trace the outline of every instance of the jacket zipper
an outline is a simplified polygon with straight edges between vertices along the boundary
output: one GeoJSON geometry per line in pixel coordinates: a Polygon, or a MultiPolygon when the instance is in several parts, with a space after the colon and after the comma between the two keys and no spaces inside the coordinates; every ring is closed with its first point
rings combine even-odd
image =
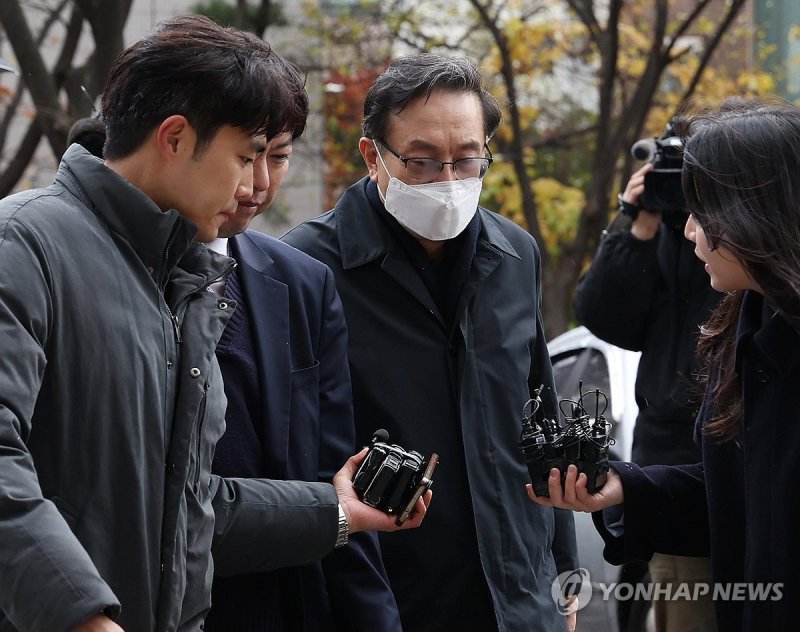
{"type": "MultiPolygon", "coordinates": [[[[197,424],[196,469],[193,486],[195,494],[199,494],[200,484],[202,432],[207,402],[208,382],[203,386],[203,392],[198,411],[199,416],[197,424]]],[[[164,295],[163,288],[160,283],[159,289],[172,324],[176,347],[177,359],[180,360],[180,347],[182,340],[178,318],[171,309],[164,295]]],[[[238,264],[234,262],[215,278],[208,281],[204,286],[192,290],[185,295],[178,298],[175,303],[178,307],[189,295],[207,288],[212,284],[224,278],[238,264]]],[[[165,269],[173,239],[174,229],[164,250],[162,261],[165,269]]]]}
{"type": "MultiPolygon", "coordinates": [[[[178,306],[190,295],[203,291],[207,291],[210,286],[226,277],[231,271],[237,267],[238,263],[234,262],[222,271],[217,277],[210,279],[203,285],[192,289],[177,298],[175,302],[176,306],[178,306]]],[[[172,313],[167,305],[168,312],[169,311],[176,329],[178,326],[178,320],[172,313]]],[[[176,334],[180,342],[180,333],[178,327],[176,334]]]]}
{"type": "Polygon", "coordinates": [[[220,281],[229,275],[228,274],[238,266],[238,263],[234,261],[234,262],[223,270],[217,277],[209,280],[201,289],[208,289],[212,285],[220,281]]]}
{"type": "MultiPolygon", "coordinates": [[[[234,262],[217,277],[208,281],[204,286],[194,289],[184,295],[179,297],[176,301],[176,306],[181,304],[188,296],[198,291],[207,290],[210,285],[226,277],[238,264],[234,262]]],[[[177,317],[172,311],[167,303],[162,289],[161,293],[166,308],[169,314],[172,323],[176,345],[176,351],[180,357],[180,345],[182,341],[179,322],[177,317]]],[[[165,252],[165,256],[169,249],[169,245],[165,252]]]]}
{"type": "MultiPolygon", "coordinates": [[[[182,343],[182,339],[180,330],[180,326],[176,314],[175,316],[164,298],[164,303],[170,318],[172,324],[174,336],[176,347],[176,351],[179,359],[180,353],[180,344],[182,343]]],[[[163,292],[162,297],[163,299],[163,292]]]]}
{"type": "MultiPolygon", "coordinates": [[[[172,311],[164,295],[164,286],[166,279],[159,280],[159,291],[170,318],[173,330],[176,348],[176,360],[180,359],[180,345],[182,342],[180,327],[177,317],[172,311]]],[[[177,224],[175,224],[167,241],[162,257],[161,273],[163,274],[166,269],[170,250],[175,237],[177,224]]]]}
{"type": "MultiPolygon", "coordinates": [[[[195,494],[198,495],[200,490],[201,458],[202,433],[207,403],[207,395],[209,388],[208,383],[204,383],[203,392],[199,408],[197,427],[196,460],[196,469],[193,489],[195,494]]],[[[224,278],[238,265],[234,261],[231,265],[221,272],[219,276],[208,281],[200,290],[206,289],[214,283],[224,278]]],[[[176,303],[179,304],[186,297],[181,297],[176,303]]],[[[174,319],[173,323],[177,323],[177,319],[174,319]]],[[[178,330],[178,336],[180,335],[178,330]]]]}

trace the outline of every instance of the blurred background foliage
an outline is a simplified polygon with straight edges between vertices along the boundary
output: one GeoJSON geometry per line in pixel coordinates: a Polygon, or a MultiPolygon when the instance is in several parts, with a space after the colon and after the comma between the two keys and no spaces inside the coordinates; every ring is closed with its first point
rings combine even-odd
{"type": "MultiPolygon", "coordinates": [[[[263,36],[308,73],[314,125],[306,135],[319,135],[324,209],[331,208],[343,191],[365,173],[358,147],[364,94],[394,56],[427,52],[471,57],[482,67],[489,88],[503,104],[504,122],[488,144],[496,159],[484,183],[482,203],[525,227],[540,243],[543,263],[544,316],[550,336],[571,326],[571,295],[616,207],[616,196],[638,164],[628,152],[636,139],[660,136],[669,120],[679,111],[713,107],[730,95],[754,96],[777,93],[793,99],[800,83],[796,57],[800,12],[795,0],[440,0],[433,2],[390,0],[210,0],[185,4],[187,9],[263,36]]],[[[123,48],[123,30],[133,0],[1,0],[2,54],[20,66],[20,77],[0,83],[0,187],[0,195],[12,190],[44,138],[57,158],[65,149],[66,131],[73,120],[91,112],[91,102],[79,87],[96,96],[112,58],[123,48]],[[24,107],[24,95],[32,102],[25,132],[14,146],[8,146],[9,120],[24,107]],[[45,62],[36,48],[57,37],[60,48],[57,60],[45,62]],[[82,36],[94,45],[89,54],[77,62],[76,43],[82,36]]]]}

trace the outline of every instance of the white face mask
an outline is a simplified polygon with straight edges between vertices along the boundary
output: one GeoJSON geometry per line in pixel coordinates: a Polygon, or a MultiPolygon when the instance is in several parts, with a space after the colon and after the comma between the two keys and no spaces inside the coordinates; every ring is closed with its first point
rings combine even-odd
{"type": "Polygon", "coordinates": [[[476,213],[482,186],[482,180],[478,178],[439,182],[417,185],[409,185],[392,176],[388,171],[376,144],[375,147],[379,161],[390,178],[385,197],[378,186],[378,192],[386,209],[402,226],[419,236],[434,241],[441,241],[451,239],[459,235],[467,226],[476,213]]]}

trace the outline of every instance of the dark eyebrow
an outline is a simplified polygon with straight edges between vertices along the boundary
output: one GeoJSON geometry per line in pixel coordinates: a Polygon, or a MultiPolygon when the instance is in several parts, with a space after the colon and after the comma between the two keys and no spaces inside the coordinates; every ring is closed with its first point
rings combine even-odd
{"type": "MultiPolygon", "coordinates": [[[[434,152],[439,149],[436,145],[421,139],[412,139],[407,143],[408,149],[406,153],[413,151],[429,151],[434,152]]],[[[483,147],[482,143],[469,141],[458,146],[457,149],[463,151],[474,151],[479,153],[483,147]]]]}

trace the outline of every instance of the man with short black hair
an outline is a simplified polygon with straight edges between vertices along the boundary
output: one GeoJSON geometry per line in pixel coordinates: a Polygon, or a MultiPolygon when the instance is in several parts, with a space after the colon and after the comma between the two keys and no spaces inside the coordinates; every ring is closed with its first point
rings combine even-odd
{"type": "MultiPolygon", "coordinates": [[[[0,442],[0,629],[32,631],[131,632],[199,630],[209,607],[213,571],[240,573],[306,563],[320,558],[335,546],[342,514],[351,530],[396,528],[392,518],[357,501],[350,479],[359,460],[352,458],[336,476],[336,484],[223,478],[210,474],[215,445],[224,428],[225,399],[214,349],[235,303],[207,291],[210,284],[224,279],[234,263],[196,242],[215,239],[219,229],[253,193],[253,166],[272,137],[284,130],[284,109],[291,96],[270,62],[272,50],[258,38],[195,16],[172,19],[122,53],[113,67],[102,100],[102,116],[108,127],[105,163],[75,144],[66,152],[52,186],[11,196],[0,204],[0,442]]],[[[409,527],[418,524],[425,509],[423,501],[409,527]]]]}
{"type": "MultiPolygon", "coordinates": [[[[253,193],[220,228],[219,235],[208,247],[237,260],[237,267],[215,291],[236,301],[237,309],[228,322],[216,350],[227,396],[226,431],[217,445],[212,471],[222,476],[328,481],[356,449],[351,386],[346,354],[347,334],[343,311],[330,268],[311,257],[271,237],[247,228],[252,220],[271,205],[287,174],[295,140],[304,132],[309,102],[300,72],[277,54],[271,59],[293,97],[284,110],[284,131],[268,141],[266,149],[254,164],[253,193]]],[[[399,632],[401,628],[397,607],[382,563],[375,533],[358,533],[320,561],[266,572],[214,578],[211,609],[206,620],[206,632],[271,632],[294,629],[399,632]]]]}

